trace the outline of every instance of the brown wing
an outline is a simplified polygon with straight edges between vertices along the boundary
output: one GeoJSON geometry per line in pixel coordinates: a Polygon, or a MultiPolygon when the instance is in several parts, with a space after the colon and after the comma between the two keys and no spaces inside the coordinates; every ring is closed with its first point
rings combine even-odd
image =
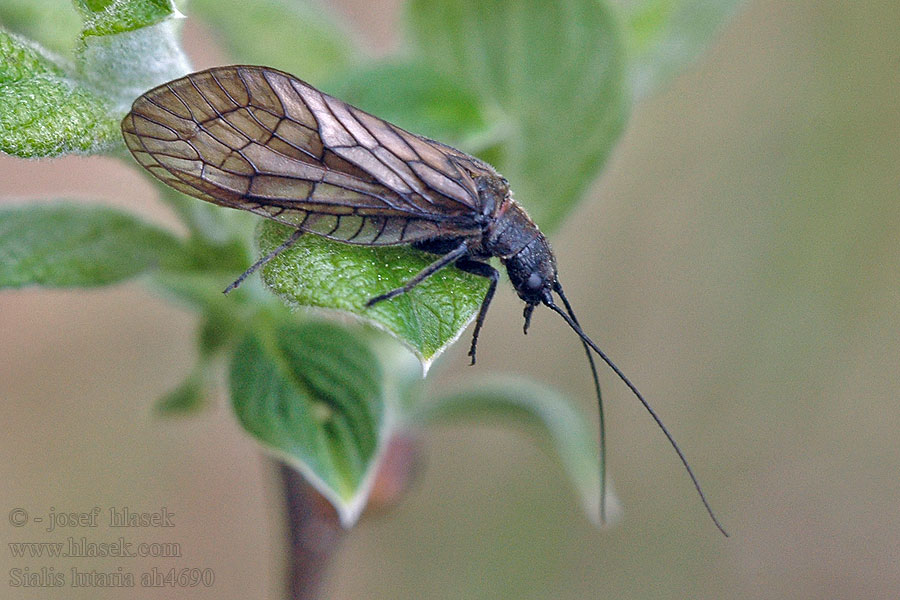
{"type": "Polygon", "coordinates": [[[495,174],[488,165],[459,151],[415,135],[327,95],[283,72],[262,67],[228,66],[195,73],[156,88],[138,98],[121,124],[125,141],[135,158],[156,177],[182,192],[216,204],[250,211],[309,232],[354,244],[389,245],[443,237],[476,235],[480,230],[474,219],[482,210],[473,176],[495,174]]]}

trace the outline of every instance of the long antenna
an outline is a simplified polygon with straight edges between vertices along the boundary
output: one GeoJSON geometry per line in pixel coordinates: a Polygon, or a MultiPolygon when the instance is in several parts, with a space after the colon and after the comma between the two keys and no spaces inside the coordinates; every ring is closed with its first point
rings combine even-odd
{"type": "Polygon", "coordinates": [[[635,395],[663,432],[674,449],[685,468],[709,515],[716,526],[724,536],[728,537],[728,533],[716,517],[703,491],[686,458],[672,436],[659,417],[635,386],[611,360],[583,331],[575,320],[553,302],[549,292],[543,298],[543,303],[563,318],[567,323],[579,336],[583,342],[596,352],[635,395]]]}
{"type": "MultiPolygon", "coordinates": [[[[585,341],[581,340],[586,355],[589,362],[596,393],[598,409],[599,443],[600,507],[600,516],[601,522],[606,523],[606,467],[607,463],[606,456],[605,413],[604,413],[600,383],[594,359],[589,347],[585,341]]],[[[557,280],[552,287],[558,293],[574,323],[580,327],[571,305],[564,294],[561,284],[557,280]]]]}

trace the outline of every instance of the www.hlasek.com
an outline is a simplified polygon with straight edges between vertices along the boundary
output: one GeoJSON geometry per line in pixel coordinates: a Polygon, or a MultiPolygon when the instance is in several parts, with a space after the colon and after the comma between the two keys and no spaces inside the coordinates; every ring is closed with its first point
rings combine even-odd
{"type": "Polygon", "coordinates": [[[132,559],[143,558],[180,559],[184,557],[182,543],[176,542],[135,540],[131,536],[139,531],[168,530],[175,527],[174,514],[165,507],[151,511],[136,511],[126,506],[101,508],[96,506],[84,511],[63,511],[51,506],[48,512],[31,513],[20,506],[8,512],[8,522],[17,529],[57,538],[52,541],[21,540],[7,542],[7,547],[10,558],[24,563],[9,569],[7,584],[15,588],[81,587],[211,587],[215,580],[215,573],[210,568],[188,567],[162,568],[155,566],[143,571],[132,570],[122,566],[97,569],[82,563],[81,559],[132,559]],[[100,529],[111,528],[117,533],[127,531],[126,535],[115,535],[114,539],[103,539],[100,529]],[[73,558],[79,564],[64,568],[55,561],[73,558]],[[54,561],[54,564],[33,564],[33,561],[54,561]],[[68,535],[79,531],[88,535],[68,535]],[[60,540],[60,534],[67,536],[60,540]]]}

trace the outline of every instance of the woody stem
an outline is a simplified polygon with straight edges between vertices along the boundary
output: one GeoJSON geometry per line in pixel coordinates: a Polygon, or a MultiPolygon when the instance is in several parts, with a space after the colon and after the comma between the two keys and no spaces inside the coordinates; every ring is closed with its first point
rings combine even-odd
{"type": "Polygon", "coordinates": [[[278,462],[284,495],[288,531],[287,599],[292,600],[311,600],[318,598],[330,560],[334,555],[345,531],[341,526],[336,512],[332,505],[305,481],[297,471],[289,466],[278,462]]]}

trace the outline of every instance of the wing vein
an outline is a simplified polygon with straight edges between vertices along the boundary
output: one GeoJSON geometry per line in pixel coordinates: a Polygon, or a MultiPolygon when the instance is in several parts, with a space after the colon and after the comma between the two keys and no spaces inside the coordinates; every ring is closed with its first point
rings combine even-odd
{"type": "Polygon", "coordinates": [[[217,204],[248,211],[324,237],[357,244],[386,245],[480,234],[481,227],[476,218],[480,201],[475,182],[479,176],[493,174],[489,166],[482,167],[475,158],[409,132],[321,92],[298,79],[273,69],[243,65],[210,69],[158,86],[138,99],[123,122],[126,143],[140,163],[156,177],[183,192],[217,204]]]}
{"type": "MultiPolygon", "coordinates": [[[[415,183],[410,181],[408,174],[404,173],[381,159],[377,154],[371,152],[373,156],[394,173],[429,204],[433,206],[436,204],[433,199],[418,190],[417,188],[427,187],[428,186],[410,171],[416,179],[420,185],[415,185],[415,183]]],[[[373,130],[365,123],[361,120],[355,118],[352,111],[348,110],[348,112],[356,121],[377,143],[377,148],[382,148],[387,152],[395,157],[401,164],[407,164],[404,160],[389,149],[385,147],[373,130]]],[[[404,145],[406,140],[403,140],[404,145]]]]}

